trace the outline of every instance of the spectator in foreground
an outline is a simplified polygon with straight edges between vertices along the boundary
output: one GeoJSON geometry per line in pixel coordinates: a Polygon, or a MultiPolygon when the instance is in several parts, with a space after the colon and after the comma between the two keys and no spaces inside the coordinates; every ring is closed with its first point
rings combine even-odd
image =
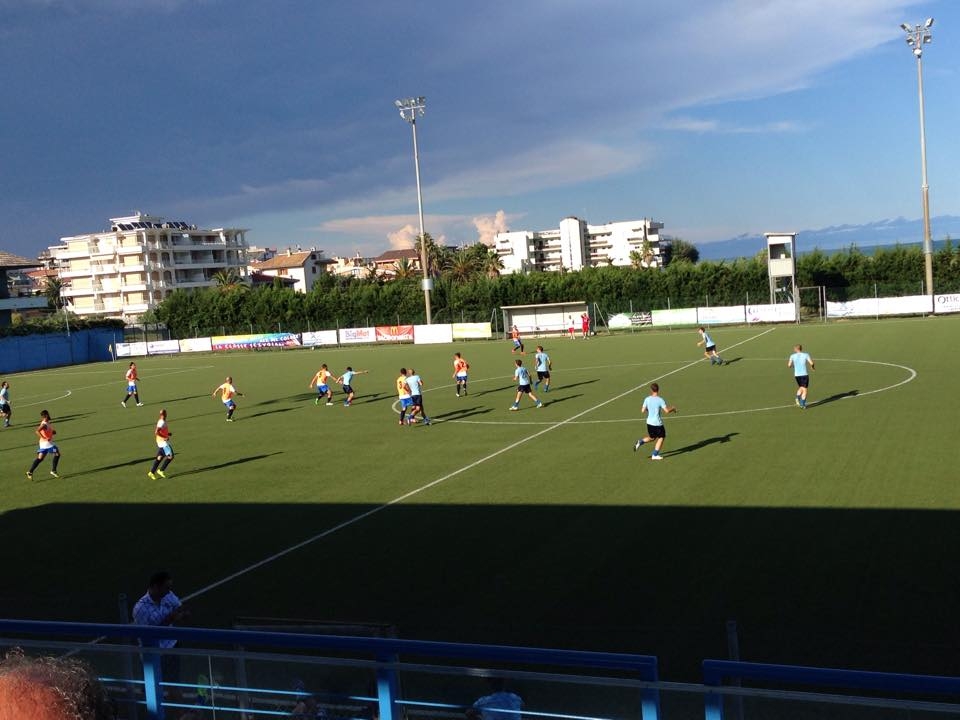
{"type": "Polygon", "coordinates": [[[0,664],[0,720],[116,720],[115,710],[104,689],[86,664],[78,660],[46,657],[35,658],[25,656],[18,648],[9,652],[0,664]]]}
{"type": "Polygon", "coordinates": [[[467,720],[521,720],[521,713],[523,702],[520,696],[507,690],[505,680],[501,678],[492,678],[489,680],[492,692],[476,700],[471,708],[466,712],[467,720]]]}

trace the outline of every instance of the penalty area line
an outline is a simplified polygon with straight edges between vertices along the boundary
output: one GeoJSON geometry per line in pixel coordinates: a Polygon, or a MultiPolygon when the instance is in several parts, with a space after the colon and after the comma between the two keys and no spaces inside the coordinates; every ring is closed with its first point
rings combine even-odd
{"type": "MultiPolygon", "coordinates": [[[[701,362],[701,357],[680,367],[645,381],[604,401],[508,445],[445,475],[333,526],[302,541],[277,552],[182,597],[184,602],[197,598],[229,582],[286,556],[294,552],[375,515],[500,456],[561,427],[571,424],[579,418],[625,397],[648,385],[692,367],[701,362]]],[[[771,328],[728,347],[730,349],[749,342],[772,332],[776,328],[771,328]]]]}

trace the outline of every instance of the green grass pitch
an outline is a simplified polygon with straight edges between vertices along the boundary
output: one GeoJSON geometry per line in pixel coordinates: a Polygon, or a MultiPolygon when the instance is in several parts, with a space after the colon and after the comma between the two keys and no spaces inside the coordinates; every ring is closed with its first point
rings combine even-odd
{"type": "MultiPolygon", "coordinates": [[[[198,626],[228,626],[237,615],[392,623],[403,637],[627,651],[659,655],[664,678],[696,678],[702,657],[726,657],[725,621],[737,620],[743,660],[958,674],[955,559],[960,553],[957,411],[960,383],[954,370],[960,317],[717,329],[714,336],[728,365],[715,368],[703,360],[695,330],[543,341],[554,363],[553,387],[539,411],[525,398],[519,412],[508,412],[514,393],[510,342],[150,357],[138,359],[144,407],[123,407],[125,361],[10,376],[15,425],[1,432],[0,544],[4,557],[0,604],[4,617],[116,622],[118,593],[137,600],[152,570],[170,568],[198,626]],[[649,462],[650,448],[631,449],[645,427],[639,408],[652,380],[680,413],[668,417],[664,462],[649,462]],[[399,427],[393,409],[396,371],[412,365],[423,375],[432,427],[399,427]],[[316,405],[307,383],[323,361],[338,375],[348,365],[371,372],[357,377],[354,407],[316,405]],[[35,450],[34,423],[43,407],[52,413],[62,454],[61,479],[50,478],[48,458],[30,483],[24,476],[35,450]],[[166,408],[177,457],[164,481],[146,477],[155,448],[152,431],[160,408],[166,408]],[[815,357],[808,410],[794,407],[795,383],[785,361],[798,341],[815,357]],[[228,424],[212,391],[229,373],[242,393],[235,423],[228,424]],[[452,353],[458,349],[470,363],[470,395],[457,399],[452,385],[452,353]]],[[[534,339],[529,339],[525,361],[532,370],[534,339]]]]}

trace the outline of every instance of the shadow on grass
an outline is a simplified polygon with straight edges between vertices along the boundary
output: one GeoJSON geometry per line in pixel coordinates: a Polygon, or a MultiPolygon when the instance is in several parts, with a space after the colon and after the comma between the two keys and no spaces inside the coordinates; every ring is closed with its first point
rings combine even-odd
{"type": "Polygon", "coordinates": [[[431,420],[446,420],[446,421],[462,419],[472,416],[486,414],[492,412],[491,408],[476,406],[468,408],[459,408],[455,410],[435,415],[431,415],[431,420]]]}
{"type": "Polygon", "coordinates": [[[722,436],[718,436],[705,439],[693,444],[661,453],[665,457],[683,454],[696,451],[714,444],[721,444],[730,442],[732,437],[739,435],[736,431],[722,436]]]}
{"type": "Polygon", "coordinates": [[[554,390],[549,393],[538,394],[538,397],[545,406],[550,406],[584,396],[581,394],[565,395],[561,397],[554,398],[554,390]]]}
{"type": "Polygon", "coordinates": [[[513,384],[509,384],[504,386],[496,388],[492,388],[476,392],[469,391],[465,397],[479,397],[487,394],[505,391],[511,389],[513,389],[517,386],[513,384]]]}
{"type": "Polygon", "coordinates": [[[813,407],[820,406],[846,398],[852,397],[856,397],[859,393],[857,389],[853,389],[842,393],[838,393],[828,397],[809,404],[808,407],[813,407]]]}
{"type": "Polygon", "coordinates": [[[155,456],[149,456],[148,458],[136,459],[121,463],[89,469],[74,473],[70,473],[70,477],[79,477],[115,469],[140,465],[147,465],[153,460],[155,456]]]}
{"type": "Polygon", "coordinates": [[[212,397],[204,393],[204,394],[193,395],[189,396],[184,396],[176,398],[165,398],[161,400],[158,404],[162,406],[164,403],[168,403],[184,401],[203,398],[208,397],[212,397]]]}
{"type": "Polygon", "coordinates": [[[742,355],[741,357],[737,357],[732,359],[726,360],[728,359],[724,359],[723,364],[727,365],[739,362],[739,361],[744,360],[743,359],[742,355]]]}
{"type": "Polygon", "coordinates": [[[550,392],[555,392],[559,390],[565,390],[597,382],[597,380],[593,379],[570,384],[556,385],[551,384],[551,388],[550,392]]]}
{"type": "Polygon", "coordinates": [[[176,473],[176,477],[198,474],[206,472],[230,467],[282,454],[282,451],[262,454],[234,459],[229,461],[199,468],[195,468],[176,473]]]}
{"type": "Polygon", "coordinates": [[[251,420],[258,417],[288,412],[298,408],[286,407],[285,408],[281,408],[254,413],[250,414],[240,415],[235,420],[251,420]]]}

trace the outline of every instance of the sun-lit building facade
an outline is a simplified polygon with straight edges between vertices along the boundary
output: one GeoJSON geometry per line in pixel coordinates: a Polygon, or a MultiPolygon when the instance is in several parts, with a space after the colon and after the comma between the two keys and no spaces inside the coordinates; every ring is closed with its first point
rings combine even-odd
{"type": "Polygon", "coordinates": [[[110,231],[61,238],[60,244],[49,248],[51,261],[63,283],[62,295],[70,304],[70,311],[80,316],[101,315],[135,321],[145,312],[155,307],[175,290],[213,286],[218,273],[233,271],[242,279],[247,273],[245,229],[232,228],[202,229],[181,221],[172,221],[138,212],[132,216],[112,218],[110,231]]]}
{"type": "Polygon", "coordinates": [[[659,231],[663,228],[663,223],[647,219],[592,225],[577,217],[567,217],[561,221],[558,229],[539,231],[512,231],[497,233],[493,245],[504,266],[503,274],[537,271],[579,270],[583,268],[609,265],[628,266],[634,263],[634,252],[639,255],[639,264],[645,267],[659,267],[661,263],[659,231]]]}

